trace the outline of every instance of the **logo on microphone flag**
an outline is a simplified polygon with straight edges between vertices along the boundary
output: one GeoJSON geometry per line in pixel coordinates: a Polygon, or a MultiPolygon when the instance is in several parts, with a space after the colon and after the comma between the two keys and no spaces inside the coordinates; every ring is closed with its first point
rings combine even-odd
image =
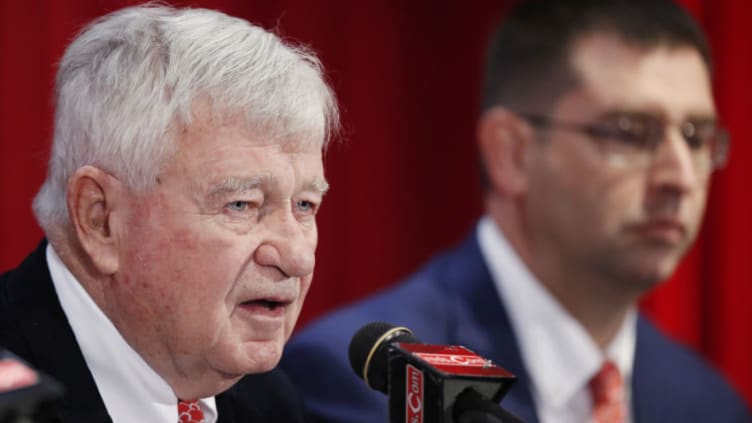
{"type": "Polygon", "coordinates": [[[406,423],[423,423],[424,405],[424,376],[422,371],[408,363],[406,366],[406,401],[405,405],[406,409],[406,423]]]}

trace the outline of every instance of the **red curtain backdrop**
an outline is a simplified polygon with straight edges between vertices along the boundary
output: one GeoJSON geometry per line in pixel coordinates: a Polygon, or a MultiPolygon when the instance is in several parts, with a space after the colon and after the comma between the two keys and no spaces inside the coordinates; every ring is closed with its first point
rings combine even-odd
{"type": "MultiPolygon", "coordinates": [[[[409,273],[430,256],[463,238],[481,212],[476,165],[474,136],[485,38],[510,2],[490,1],[438,2],[433,0],[357,2],[342,0],[209,0],[172,2],[176,5],[215,8],[276,30],[289,39],[305,42],[319,53],[342,105],[345,141],[331,148],[326,158],[326,169],[332,188],[320,216],[320,243],[316,276],[300,325],[332,308],[388,286],[409,273]]],[[[707,31],[716,57],[716,94],[721,116],[733,135],[732,154],[728,167],[715,175],[706,220],[698,241],[673,278],[644,300],[643,308],[672,336],[696,349],[722,370],[752,403],[752,247],[752,203],[746,187],[752,177],[749,117],[752,103],[752,2],[745,0],[682,0],[707,31]]],[[[44,178],[52,120],[51,97],[55,67],[66,45],[83,24],[104,13],[135,2],[103,0],[0,0],[0,272],[15,266],[43,237],[30,211],[31,199],[44,178]]]]}

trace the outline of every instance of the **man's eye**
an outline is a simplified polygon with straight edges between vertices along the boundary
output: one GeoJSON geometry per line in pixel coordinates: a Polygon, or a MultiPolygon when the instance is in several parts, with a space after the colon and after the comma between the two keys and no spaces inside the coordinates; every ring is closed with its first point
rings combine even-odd
{"type": "Polygon", "coordinates": [[[680,126],[680,130],[688,145],[693,149],[699,149],[711,143],[714,138],[718,135],[719,129],[715,123],[711,122],[703,122],[697,123],[689,121],[684,123],[680,126]]]}
{"type": "Polygon", "coordinates": [[[310,201],[305,200],[301,200],[296,202],[296,205],[297,209],[303,212],[308,213],[314,212],[316,208],[316,204],[310,201]]]}
{"type": "Polygon", "coordinates": [[[648,118],[629,116],[621,116],[616,119],[599,126],[594,131],[596,135],[602,138],[611,139],[632,147],[643,148],[649,148],[655,143],[660,141],[663,132],[663,128],[660,122],[648,118]]]}
{"type": "Polygon", "coordinates": [[[646,142],[649,137],[653,134],[655,125],[648,121],[641,119],[626,117],[621,117],[618,122],[618,129],[621,136],[624,141],[641,144],[646,142]]]}
{"type": "Polygon", "coordinates": [[[244,211],[248,209],[249,207],[249,202],[245,201],[233,201],[224,206],[232,211],[244,211]]]}

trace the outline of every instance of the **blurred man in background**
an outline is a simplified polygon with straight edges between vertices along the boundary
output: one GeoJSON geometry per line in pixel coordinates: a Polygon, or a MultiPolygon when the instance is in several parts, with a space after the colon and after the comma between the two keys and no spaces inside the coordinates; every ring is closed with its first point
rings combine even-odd
{"type": "Polygon", "coordinates": [[[209,10],[145,6],[124,9],[104,17],[87,27],[66,50],[57,75],[55,133],[47,178],[34,202],[34,212],[47,238],[18,268],[0,276],[0,344],[63,383],[66,393],[55,405],[54,422],[290,422],[302,420],[300,401],[288,379],[274,369],[296,321],[311,282],[317,238],[316,213],[328,186],[323,173],[322,151],[338,121],[336,103],[315,56],[248,22],[209,10]]]}
{"type": "MultiPolygon", "coordinates": [[[[645,292],[670,276],[697,235],[705,205],[710,175],[725,163],[729,139],[719,123],[711,88],[711,57],[702,31],[684,10],[669,0],[533,0],[524,2],[510,14],[492,38],[488,56],[483,108],[477,132],[483,172],[485,215],[464,244],[432,261],[397,287],[321,319],[294,338],[282,362],[304,392],[311,422],[386,422],[387,397],[368,389],[349,368],[346,352],[351,335],[365,323],[382,320],[409,327],[426,343],[464,345],[515,373],[519,380],[501,404],[528,422],[608,422],[751,421],[747,407],[720,376],[692,352],[661,335],[637,310],[637,302],[645,292]]],[[[429,207],[456,200],[452,192],[429,207]]]]}

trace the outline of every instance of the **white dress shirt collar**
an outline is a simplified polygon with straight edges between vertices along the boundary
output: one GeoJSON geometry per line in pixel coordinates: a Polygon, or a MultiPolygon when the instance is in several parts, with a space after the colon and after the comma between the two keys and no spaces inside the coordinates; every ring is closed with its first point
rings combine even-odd
{"type": "Polygon", "coordinates": [[[490,217],[486,216],[478,224],[477,232],[480,248],[501,299],[509,315],[524,363],[532,383],[533,396],[541,423],[589,422],[592,405],[587,385],[606,359],[612,360],[618,367],[624,379],[628,400],[631,395],[631,378],[636,338],[636,312],[631,310],[615,338],[603,353],[578,321],[568,313],[528,269],[490,217]]]}
{"type": "MultiPolygon", "coordinates": [[[[113,422],[135,422],[176,423],[178,418],[177,407],[177,399],[171,388],[131,347],[66,267],[52,247],[48,245],[46,249],[47,262],[57,295],[83,354],[86,363],[93,376],[99,392],[113,422]]],[[[217,414],[214,396],[199,400],[207,423],[216,422],[217,414]]]]}

